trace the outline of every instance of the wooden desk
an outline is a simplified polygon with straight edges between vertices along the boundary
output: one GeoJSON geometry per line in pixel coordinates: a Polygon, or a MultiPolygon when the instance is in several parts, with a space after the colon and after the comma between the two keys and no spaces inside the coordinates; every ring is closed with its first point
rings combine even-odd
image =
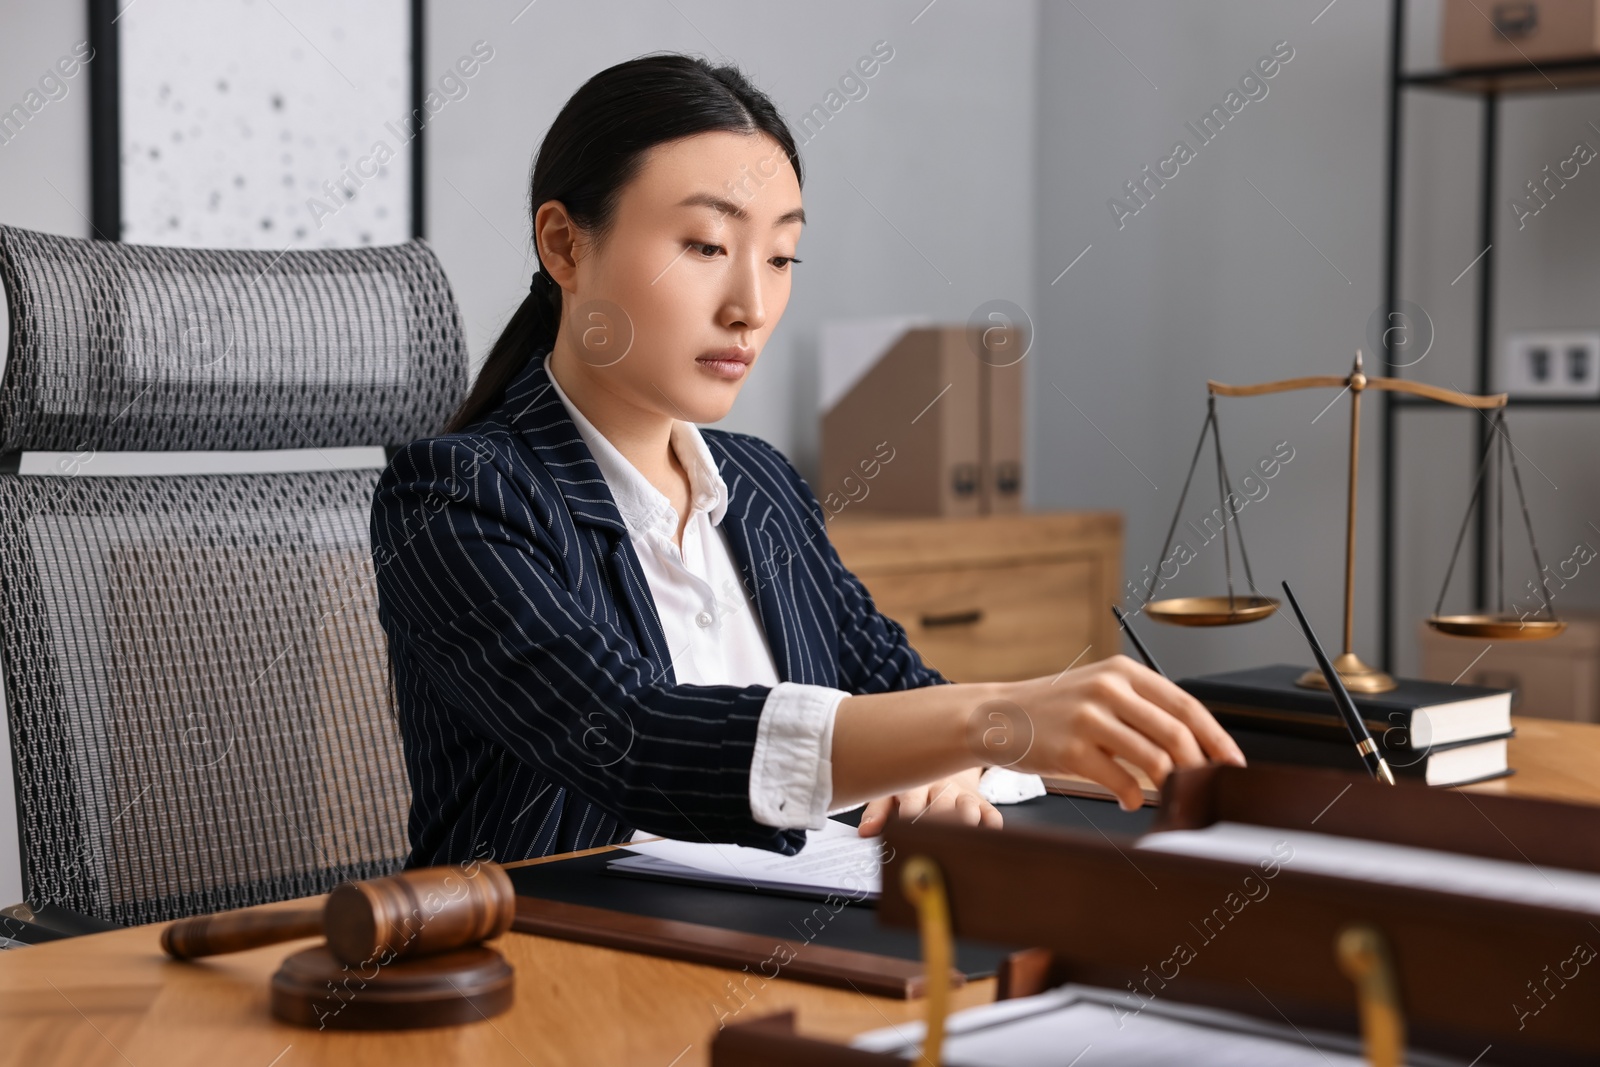
{"type": "MultiPolygon", "coordinates": [[[[399,1064],[552,1065],[640,1064],[655,1067],[706,1065],[719,1018],[731,1023],[790,1008],[797,1010],[802,1031],[838,1041],[876,1027],[922,1018],[923,1001],[894,1000],[778,979],[763,984],[759,974],[737,989],[730,984],[740,972],[516,933],[492,941],[516,970],[516,1002],[511,1010],[484,1023],[408,1032],[334,1033],[280,1024],[269,1013],[269,979],[285,956],[317,942],[315,937],[185,964],[167,959],[159,947],[160,923],[0,952],[0,1065],[26,1067],[53,1065],[283,1067],[313,1063],[341,1067],[394,1067],[399,1064]]],[[[993,1001],[995,979],[971,982],[951,994],[953,1009],[993,1001]]],[[[319,902],[318,896],[278,906],[319,902]]]]}
{"type": "MultiPolygon", "coordinates": [[[[285,955],[315,942],[309,939],[189,964],[166,960],[158,945],[161,923],[0,953],[0,1065],[145,1065],[223,1064],[229,1067],[290,1067],[301,1064],[377,1067],[406,1063],[497,1065],[628,1064],[679,1067],[706,1063],[721,1010],[740,1021],[788,1008],[796,1009],[801,1031],[838,1041],[879,1026],[920,1018],[922,1002],[896,1001],[786,981],[752,979],[742,1010],[730,984],[736,972],[526,935],[512,933],[495,942],[517,970],[517,999],[513,1010],[486,1023],[402,1033],[331,1033],[277,1024],[268,1013],[268,979],[285,955]]],[[[1518,775],[1471,789],[1600,804],[1600,726],[1519,717],[1510,758],[1518,775]]],[[[995,981],[985,978],[953,992],[954,1010],[993,1000],[995,981]]]]}
{"type": "Polygon", "coordinates": [[[1500,793],[1507,795],[1540,797],[1570,802],[1600,805],[1600,725],[1513,715],[1512,722],[1517,734],[1509,743],[1509,763],[1517,772],[1508,778],[1461,788],[1465,791],[1500,793]]]}

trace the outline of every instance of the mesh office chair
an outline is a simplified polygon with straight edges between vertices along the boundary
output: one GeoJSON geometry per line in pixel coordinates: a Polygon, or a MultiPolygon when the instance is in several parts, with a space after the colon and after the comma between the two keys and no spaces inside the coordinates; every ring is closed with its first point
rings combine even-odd
{"type": "Polygon", "coordinates": [[[425,243],[340,251],[249,252],[158,248],[65,238],[0,226],[0,269],[10,310],[10,348],[0,387],[0,655],[12,751],[25,899],[120,924],[137,924],[323,892],[343,880],[393,873],[404,863],[409,792],[372,577],[369,506],[384,454],[368,447],[366,469],[97,476],[94,458],[110,451],[228,450],[247,462],[255,451],[399,445],[437,432],[466,389],[467,360],[456,306],[441,267],[425,243]],[[47,472],[28,472],[37,453],[52,451],[47,472]]]}

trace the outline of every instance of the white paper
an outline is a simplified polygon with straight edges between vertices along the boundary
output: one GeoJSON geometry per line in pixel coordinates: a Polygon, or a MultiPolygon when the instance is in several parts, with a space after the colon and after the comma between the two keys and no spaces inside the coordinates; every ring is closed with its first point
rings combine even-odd
{"type": "MultiPolygon", "coordinates": [[[[1132,1064],[1147,1067],[1359,1067],[1367,1063],[1354,1036],[1294,1028],[1235,1013],[1158,1000],[1154,1001],[1095,987],[1068,985],[1041,994],[971,1008],[949,1015],[942,1062],[952,1067],[1101,1067],[1132,1064]]],[[[925,1026],[913,1021],[857,1035],[851,1047],[917,1058],[925,1026]]],[[[1415,1067],[1464,1067],[1466,1061],[1408,1050],[1407,1062],[1415,1067]]]]}
{"type": "Polygon", "coordinates": [[[856,827],[831,818],[822,830],[808,831],[806,843],[798,854],[787,856],[761,848],[663,838],[619,846],[637,855],[607,865],[641,873],[660,872],[695,875],[705,880],[743,887],[844,895],[852,899],[877,899],[881,886],[881,835],[861,838],[856,827]]]}
{"type": "Polygon", "coordinates": [[[979,779],[979,793],[991,803],[996,805],[1011,804],[1046,795],[1047,790],[1041,776],[1029,773],[1017,772],[1005,767],[993,766],[986,769],[979,779]]]}
{"type": "Polygon", "coordinates": [[[1600,915],[1600,875],[1517,861],[1498,860],[1320,833],[1222,821],[1200,830],[1181,830],[1146,834],[1135,843],[1137,848],[1252,864],[1270,855],[1290,869],[1394,885],[1410,886],[1469,896],[1576,910],[1600,915]],[[1285,841],[1293,850],[1290,860],[1274,854],[1274,846],[1285,841]]]}

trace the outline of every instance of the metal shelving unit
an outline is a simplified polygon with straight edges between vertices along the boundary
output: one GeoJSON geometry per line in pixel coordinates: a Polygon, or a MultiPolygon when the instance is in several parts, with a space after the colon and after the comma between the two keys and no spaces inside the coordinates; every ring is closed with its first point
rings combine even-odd
{"type": "MultiPolygon", "coordinates": [[[[1475,372],[1475,392],[1490,393],[1494,336],[1496,171],[1498,160],[1501,99],[1506,95],[1548,92],[1555,88],[1600,90],[1600,57],[1458,70],[1408,74],[1404,68],[1407,0],[1392,0],[1388,101],[1388,138],[1384,307],[1398,310],[1399,234],[1402,171],[1400,141],[1406,92],[1437,91],[1480,97],[1482,104],[1480,151],[1479,247],[1487,249],[1477,264],[1475,372]]],[[[1394,648],[1394,594],[1399,414],[1429,404],[1410,398],[1385,395],[1381,415],[1382,473],[1380,579],[1380,665],[1393,670],[1394,648]]],[[[1489,493],[1481,494],[1475,517],[1474,607],[1485,603],[1489,572],[1487,536],[1489,525],[1489,493]]],[[[1600,406],[1600,398],[1513,397],[1507,408],[1551,409],[1600,406]]],[[[1481,419],[1477,427],[1477,455],[1487,446],[1490,424],[1481,419]]]]}

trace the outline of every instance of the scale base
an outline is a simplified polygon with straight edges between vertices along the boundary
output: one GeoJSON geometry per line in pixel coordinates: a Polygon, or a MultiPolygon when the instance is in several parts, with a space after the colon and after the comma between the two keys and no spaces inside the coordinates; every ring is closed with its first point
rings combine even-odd
{"type": "MultiPolygon", "coordinates": [[[[1382,671],[1364,664],[1355,654],[1346,652],[1337,657],[1333,664],[1344,686],[1353,693],[1374,693],[1390,691],[1399,685],[1393,677],[1382,671]]],[[[1320,669],[1312,668],[1295,681],[1301,688],[1329,690],[1328,684],[1320,669]]]]}

